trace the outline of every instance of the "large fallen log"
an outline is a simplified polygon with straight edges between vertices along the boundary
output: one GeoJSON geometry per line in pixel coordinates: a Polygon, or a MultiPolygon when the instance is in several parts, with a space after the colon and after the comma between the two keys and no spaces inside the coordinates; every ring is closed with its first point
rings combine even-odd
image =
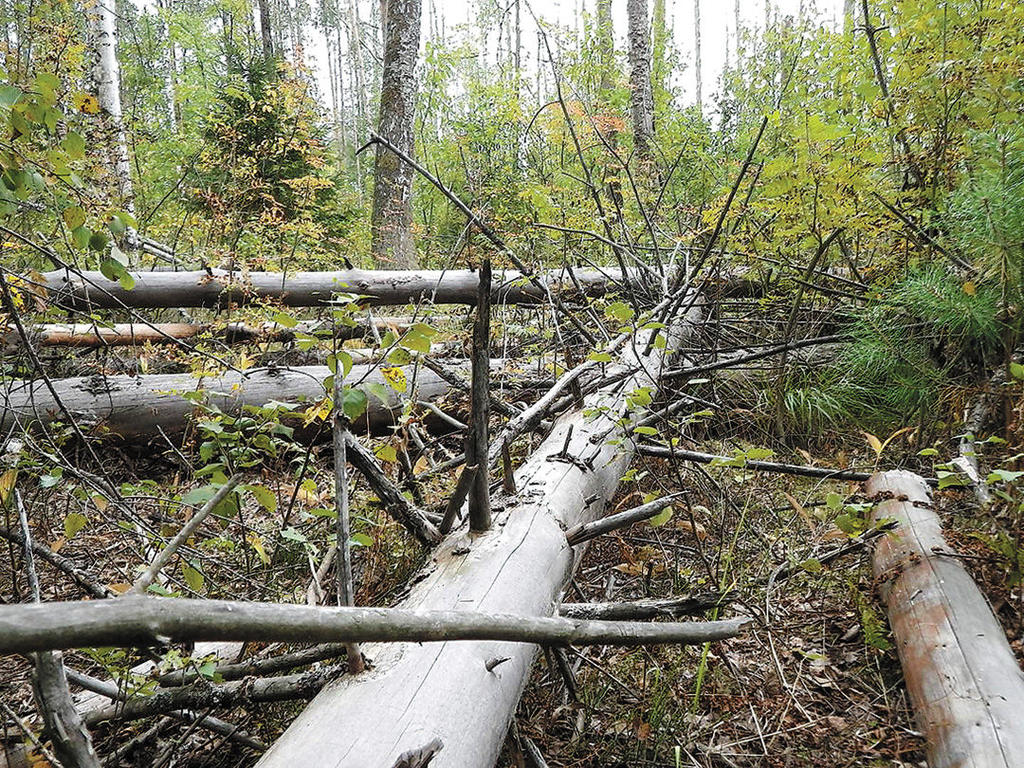
{"type": "Polygon", "coordinates": [[[874,556],[874,573],[887,608],[916,720],[925,738],[929,768],[1009,768],[1020,765],[1024,749],[1024,674],[1016,661],[1003,630],[978,587],[943,538],[940,520],[932,508],[928,487],[921,478],[904,470],[875,474],[867,484],[868,495],[877,500],[873,513],[874,520],[895,519],[895,531],[879,539],[874,556]]]}
{"type": "MultiPolygon", "coordinates": [[[[42,275],[49,302],[55,306],[79,310],[122,307],[153,308],[216,307],[271,299],[287,306],[318,306],[329,302],[338,293],[355,294],[373,305],[402,305],[420,300],[438,304],[471,304],[475,302],[479,279],[476,272],[467,270],[378,271],[357,269],[329,272],[272,273],[268,272],[236,272],[215,269],[187,272],[132,272],[134,286],[128,289],[94,271],[55,270],[42,275]]],[[[540,285],[561,296],[600,296],[615,288],[621,278],[618,270],[594,270],[552,271],[539,276],[540,285]]],[[[495,272],[492,290],[492,302],[538,304],[548,301],[547,293],[516,271],[495,272]]]]}
{"type": "MultiPolygon", "coordinates": [[[[484,533],[461,532],[448,537],[401,605],[414,610],[484,611],[538,616],[553,615],[578,558],[565,539],[564,530],[601,517],[632,457],[632,441],[589,440],[623,417],[625,395],[642,386],[656,387],[663,362],[661,350],[651,348],[630,376],[587,397],[583,407],[559,418],[545,441],[515,475],[516,496],[494,500],[494,525],[484,533]]],[[[499,642],[468,642],[431,645],[404,644],[362,648],[373,664],[372,671],[338,680],[325,688],[262,758],[260,768],[290,768],[296,765],[393,767],[400,756],[439,740],[441,747],[430,768],[492,766],[497,758],[536,654],[536,647],[499,642]]],[[[623,362],[635,366],[640,351],[647,349],[647,330],[627,350],[623,362]]],[[[690,311],[687,327],[698,321],[700,310],[690,311]]]]}
{"type": "MultiPolygon", "coordinates": [[[[146,344],[171,344],[192,339],[207,334],[225,343],[262,342],[289,342],[295,340],[298,333],[340,339],[362,338],[371,332],[370,322],[363,318],[356,325],[331,328],[323,323],[300,322],[292,329],[274,321],[254,326],[236,322],[220,327],[212,324],[194,323],[116,323],[108,325],[92,323],[49,323],[28,327],[32,342],[40,346],[65,346],[95,348],[110,346],[129,346],[146,344]]],[[[391,328],[403,333],[411,323],[409,318],[383,318],[373,318],[372,323],[382,334],[391,328]]],[[[14,350],[22,345],[22,340],[16,329],[0,334],[0,349],[14,350]]]]}
{"type": "MultiPolygon", "coordinates": [[[[331,373],[326,366],[301,366],[291,368],[251,369],[241,373],[230,371],[217,376],[197,377],[190,374],[162,374],[138,376],[76,377],[52,380],[52,384],[63,406],[72,413],[83,428],[87,426],[127,439],[179,432],[186,427],[196,407],[192,393],[203,393],[206,402],[227,413],[238,414],[245,405],[262,406],[275,401],[296,404],[319,402],[326,395],[323,383],[331,373]]],[[[9,383],[0,390],[0,434],[66,420],[65,413],[43,381],[9,383]]],[[[452,390],[449,383],[429,369],[405,367],[409,393],[415,390],[418,401],[433,401],[452,390]]],[[[401,407],[401,397],[389,389],[387,403],[370,394],[366,413],[356,427],[368,426],[376,431],[390,426],[401,407]]],[[[353,384],[371,382],[386,384],[378,366],[356,365],[345,380],[353,384]]]]}

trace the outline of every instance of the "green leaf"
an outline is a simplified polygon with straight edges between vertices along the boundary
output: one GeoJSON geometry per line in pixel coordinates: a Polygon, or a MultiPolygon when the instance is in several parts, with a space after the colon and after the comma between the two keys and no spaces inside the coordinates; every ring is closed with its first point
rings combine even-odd
{"type": "Polygon", "coordinates": [[[303,544],[308,544],[308,539],[304,534],[293,527],[289,526],[281,531],[281,537],[288,540],[303,544]]]}
{"type": "Polygon", "coordinates": [[[273,315],[272,321],[286,328],[295,328],[298,324],[298,320],[284,312],[279,312],[273,315]]]}
{"type": "Polygon", "coordinates": [[[85,515],[77,512],[69,512],[64,520],[64,533],[66,538],[70,540],[88,524],[89,520],[85,515]]]}
{"type": "Polygon", "coordinates": [[[621,322],[627,322],[633,318],[635,314],[633,309],[624,302],[619,301],[609,304],[605,309],[605,315],[609,318],[621,322]]]}
{"type": "Polygon", "coordinates": [[[649,426],[636,426],[633,431],[636,434],[646,435],[651,436],[655,436],[658,434],[658,430],[656,428],[649,426]]]}
{"type": "Polygon", "coordinates": [[[654,527],[659,527],[667,523],[673,515],[673,509],[671,505],[666,507],[656,515],[649,519],[649,524],[654,527]]]}
{"type": "Polygon", "coordinates": [[[397,462],[397,452],[394,446],[386,444],[377,448],[374,453],[380,460],[388,462],[397,462]]]}
{"type": "Polygon", "coordinates": [[[79,250],[85,250],[89,245],[92,234],[91,230],[85,226],[80,226],[72,230],[72,242],[75,248],[79,250]]]}
{"type": "Polygon", "coordinates": [[[85,154],[86,143],[84,138],[78,133],[70,130],[67,135],[61,143],[62,147],[70,160],[75,160],[83,158],[85,154]]]}
{"type": "Polygon", "coordinates": [[[347,418],[354,421],[362,415],[366,409],[368,403],[368,399],[365,393],[360,389],[349,389],[343,394],[342,408],[343,412],[347,418]]]}
{"type": "Polygon", "coordinates": [[[68,229],[73,231],[85,224],[86,218],[86,213],[80,206],[73,206],[66,209],[62,212],[63,219],[68,229]]]}
{"type": "Polygon", "coordinates": [[[373,539],[362,533],[355,533],[350,538],[350,546],[360,546],[367,547],[373,545],[373,539]]]}
{"type": "Polygon", "coordinates": [[[612,356],[606,352],[598,352],[594,351],[596,352],[591,352],[588,356],[589,360],[601,363],[607,363],[612,361],[612,356]]]}
{"type": "Polygon", "coordinates": [[[197,593],[202,591],[205,583],[204,575],[198,570],[190,565],[182,563],[182,574],[185,581],[188,586],[192,591],[197,593]]]}
{"type": "Polygon", "coordinates": [[[826,507],[833,510],[839,509],[842,507],[843,497],[837,493],[833,492],[826,495],[826,507]]]}
{"type": "Polygon", "coordinates": [[[22,95],[22,91],[17,87],[13,85],[0,86],[0,106],[9,107],[15,104],[22,95]]]}
{"type": "Polygon", "coordinates": [[[106,247],[109,242],[109,238],[101,232],[92,233],[88,244],[90,249],[97,252],[102,252],[106,247]]]}
{"type": "Polygon", "coordinates": [[[935,456],[939,455],[939,451],[934,448],[925,448],[918,452],[918,456],[927,457],[935,456]]]}
{"type": "Polygon", "coordinates": [[[217,490],[212,484],[191,489],[181,497],[181,503],[193,506],[201,506],[213,498],[217,490]]]}
{"type": "Polygon", "coordinates": [[[1013,378],[1020,381],[1024,379],[1024,365],[1016,362],[1011,362],[1010,367],[1010,373],[1013,378]]]}
{"type": "Polygon", "coordinates": [[[431,347],[431,343],[429,338],[425,335],[417,331],[414,327],[400,339],[399,345],[408,349],[424,354],[429,354],[431,347]]]}
{"type": "Polygon", "coordinates": [[[269,512],[275,512],[277,508],[277,496],[268,488],[261,485],[248,485],[246,488],[263,508],[269,512]]]}
{"type": "Polygon", "coordinates": [[[1014,471],[1002,469],[994,469],[987,477],[986,482],[991,483],[1008,482],[1012,482],[1024,475],[1024,471],[1014,471]]]}
{"type": "Polygon", "coordinates": [[[815,558],[810,558],[798,564],[800,568],[810,573],[820,573],[823,569],[821,562],[815,558]]]}

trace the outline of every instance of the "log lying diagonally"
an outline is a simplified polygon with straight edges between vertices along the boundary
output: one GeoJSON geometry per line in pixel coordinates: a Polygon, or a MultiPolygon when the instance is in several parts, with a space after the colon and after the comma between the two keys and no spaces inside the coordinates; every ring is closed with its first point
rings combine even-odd
{"type": "MultiPolygon", "coordinates": [[[[185,429],[196,405],[182,394],[200,391],[206,392],[206,401],[227,413],[238,414],[245,405],[263,406],[274,401],[292,403],[316,402],[325,396],[323,382],[331,374],[327,366],[298,366],[293,368],[251,369],[242,374],[233,371],[211,377],[196,377],[189,374],[162,374],[138,376],[78,377],[53,380],[53,384],[63,405],[84,424],[100,424],[109,433],[128,439],[159,435],[158,427],[168,434],[185,429]]],[[[0,391],[0,434],[16,429],[66,420],[61,408],[43,381],[7,383],[0,391]]],[[[432,401],[451,391],[451,385],[430,369],[406,367],[409,392],[416,391],[417,400],[432,401]]],[[[401,405],[401,396],[389,390],[389,403],[370,395],[366,416],[356,427],[367,424],[375,430],[391,425],[401,405]]],[[[386,383],[378,366],[356,365],[345,380],[353,385],[364,382],[386,383]]]]}
{"type": "Polygon", "coordinates": [[[879,500],[873,511],[874,520],[895,519],[898,525],[892,533],[879,539],[874,556],[874,572],[887,607],[915,717],[925,737],[929,768],[1009,768],[1020,765],[1024,751],[1024,727],[1020,721],[1024,708],[1024,673],[1018,665],[1003,630],[978,587],[943,539],[940,520],[932,508],[929,491],[921,477],[905,471],[893,471],[874,475],[867,484],[868,495],[879,500]]]}
{"type": "MultiPolygon", "coordinates": [[[[243,273],[214,269],[209,271],[177,272],[133,272],[134,286],[128,290],[98,272],[58,270],[43,274],[49,301],[55,306],[72,309],[115,308],[124,307],[157,308],[214,307],[270,299],[295,307],[324,305],[337,293],[357,294],[373,305],[401,305],[422,300],[438,304],[470,304],[475,302],[479,278],[476,272],[468,270],[379,271],[355,269],[331,272],[302,272],[288,273],[253,272],[243,273]]],[[[568,297],[575,295],[599,296],[617,287],[621,274],[618,270],[599,270],[553,271],[540,276],[540,281],[554,293],[568,297]]],[[[514,270],[495,273],[491,299],[496,303],[540,304],[548,300],[547,294],[514,270]]]]}
{"type": "MultiPolygon", "coordinates": [[[[536,655],[536,647],[497,642],[466,642],[426,646],[406,644],[363,648],[375,665],[369,672],[333,683],[320,693],[260,761],[260,768],[291,768],[296,765],[341,766],[393,766],[400,755],[439,739],[442,745],[430,768],[493,766],[536,655]],[[508,659],[495,667],[487,663],[499,658],[508,659]]],[[[437,550],[422,579],[415,584],[401,606],[418,610],[496,611],[525,615],[553,615],[576,563],[576,555],[565,541],[564,529],[601,517],[633,455],[630,443],[591,442],[590,436],[601,432],[622,415],[623,395],[642,385],[655,387],[663,361],[661,351],[654,348],[640,361],[645,365],[626,379],[587,397],[583,408],[560,417],[541,446],[516,473],[516,496],[495,501],[494,525],[486,533],[452,535],[437,550]]],[[[637,351],[646,349],[646,332],[641,332],[637,344],[630,346],[624,362],[635,365],[637,351]]],[[[701,311],[696,307],[689,313],[685,329],[697,322],[701,311]]]]}

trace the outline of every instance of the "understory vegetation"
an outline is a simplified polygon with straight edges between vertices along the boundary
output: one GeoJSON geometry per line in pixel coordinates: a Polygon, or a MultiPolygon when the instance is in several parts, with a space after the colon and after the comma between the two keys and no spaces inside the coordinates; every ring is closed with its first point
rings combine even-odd
{"type": "MultiPolygon", "coordinates": [[[[496,530],[532,499],[529,472],[595,470],[568,451],[573,432],[536,462],[563,421],[581,413],[575,438],[631,456],[619,484],[586,501],[619,512],[666,497],[657,516],[592,540],[563,591],[566,604],[693,597],[687,616],[753,620],[737,638],[687,645],[543,647],[514,713],[498,766],[537,765],[530,744],[553,766],[924,766],[926,740],[914,720],[871,562],[872,545],[888,532],[858,480],[759,471],[756,461],[866,474],[901,467],[931,480],[947,537],[993,607],[1019,660],[1024,657],[1024,123],[1024,3],[1002,0],[870,0],[796,12],[769,2],[757,21],[735,13],[724,64],[693,98],[694,53],[679,32],[693,10],[654,0],[647,41],[650,136],[638,129],[635,42],[615,1],[582,2],[567,20],[539,3],[467,1],[468,24],[445,21],[446,3],[427,3],[413,49],[413,106],[406,131],[389,132],[393,25],[386,2],[194,0],[0,2],[0,605],[123,598],[195,515],[207,516],[140,591],[150,596],[341,606],[344,552],[350,551],[355,606],[398,606],[481,532],[468,516],[444,530],[445,513],[467,467],[488,463],[496,530]],[[472,401],[480,277],[493,267],[487,398],[494,457],[471,453],[481,400],[472,401]],[[431,287],[414,291],[398,272],[400,241],[413,244],[414,265],[431,287]],[[349,431],[370,458],[346,473],[337,430],[349,431]],[[449,302],[437,297],[442,279],[465,281],[467,293],[449,302]],[[103,41],[116,45],[115,70],[104,68],[103,41]],[[345,272],[311,288],[307,273],[345,272]],[[111,71],[118,105],[103,101],[111,71]],[[679,451],[715,454],[700,464],[679,451]]],[[[324,673],[282,700],[230,699],[88,721],[104,766],[254,766],[328,680],[354,675],[352,647],[273,674],[324,673]],[[222,718],[220,732],[195,725],[198,716],[222,718]]],[[[184,671],[220,695],[230,683],[211,649],[161,638],[150,645],[66,650],[67,669],[117,684],[123,698],[158,699],[162,675],[184,671]]],[[[0,768],[62,764],[32,693],[34,654],[0,656],[0,768]]],[[[262,639],[233,649],[233,658],[272,659],[303,644],[262,639]]],[[[371,671],[379,646],[363,646],[371,671]]]]}

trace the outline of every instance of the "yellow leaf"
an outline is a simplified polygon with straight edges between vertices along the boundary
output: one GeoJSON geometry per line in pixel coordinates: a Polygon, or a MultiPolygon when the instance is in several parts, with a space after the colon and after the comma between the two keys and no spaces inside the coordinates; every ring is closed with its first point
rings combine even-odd
{"type": "Polygon", "coordinates": [[[876,455],[880,456],[883,449],[883,445],[879,438],[868,432],[864,431],[863,433],[868,443],[876,453],[876,455]]]}
{"type": "Polygon", "coordinates": [[[970,296],[975,296],[977,291],[976,286],[974,282],[968,281],[963,284],[963,289],[964,293],[970,296]]]}
{"type": "Polygon", "coordinates": [[[256,532],[250,532],[247,536],[247,540],[250,545],[254,549],[262,563],[265,565],[269,564],[270,559],[265,550],[262,538],[256,532]]]}
{"type": "Polygon", "coordinates": [[[109,503],[106,498],[98,494],[94,494],[91,498],[92,501],[98,510],[102,512],[105,511],[109,503]]]}
{"type": "Polygon", "coordinates": [[[813,520],[804,507],[797,499],[787,492],[782,492],[791,506],[797,513],[812,532],[816,530],[816,526],[813,520]]]}
{"type": "Polygon", "coordinates": [[[131,589],[132,585],[128,583],[120,582],[107,585],[110,590],[117,594],[123,594],[127,592],[131,589]]]}
{"type": "Polygon", "coordinates": [[[396,392],[403,393],[407,390],[407,379],[403,369],[396,367],[386,367],[381,369],[381,373],[385,380],[396,392]]]}
{"type": "Polygon", "coordinates": [[[17,469],[10,469],[0,476],[0,506],[6,504],[8,498],[15,485],[17,477],[17,469]]]}
{"type": "Polygon", "coordinates": [[[82,92],[76,92],[73,97],[73,104],[78,110],[85,114],[97,114],[100,110],[100,106],[98,100],[94,95],[82,92]]]}

